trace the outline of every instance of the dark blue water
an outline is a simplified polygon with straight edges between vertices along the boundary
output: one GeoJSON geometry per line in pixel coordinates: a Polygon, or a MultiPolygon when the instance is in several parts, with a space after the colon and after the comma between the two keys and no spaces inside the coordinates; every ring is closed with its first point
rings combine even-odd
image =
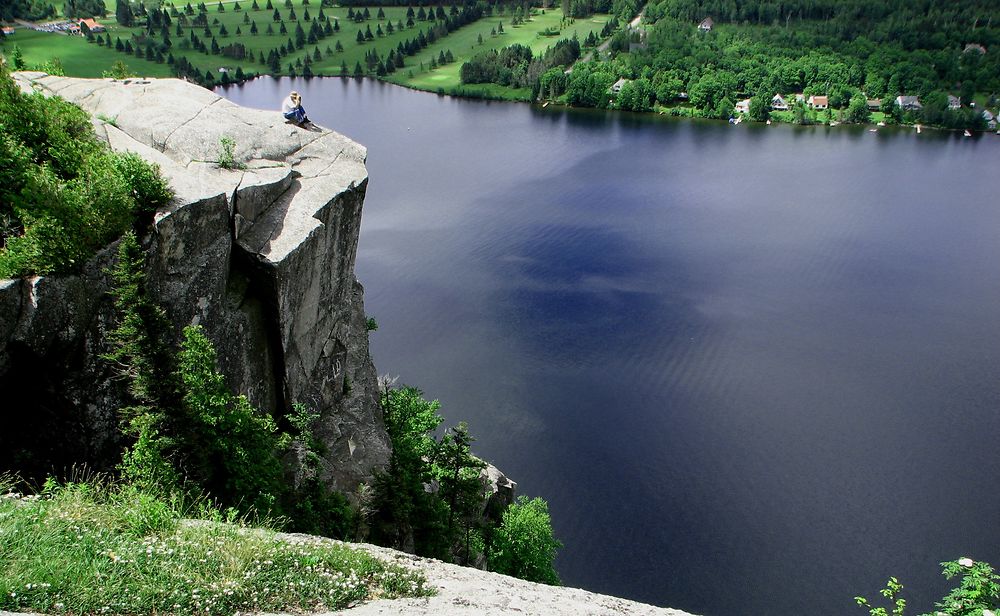
{"type": "Polygon", "coordinates": [[[451,99],[371,82],[262,80],[225,92],[243,105],[276,109],[291,87],[302,92],[311,117],[368,145],[370,181],[356,271],[367,288],[367,310],[381,325],[371,338],[377,367],[441,400],[448,423],[468,420],[478,451],[519,481],[521,492],[547,498],[563,549],[556,564],[566,584],[713,616],[863,614],[851,601],[855,594],[874,596],[890,574],[904,582],[913,613],[929,610],[947,588],[936,563],[964,556],[1000,563],[1000,200],[997,189],[1000,136],[963,139],[956,135],[883,130],[740,126],[451,99]]]}

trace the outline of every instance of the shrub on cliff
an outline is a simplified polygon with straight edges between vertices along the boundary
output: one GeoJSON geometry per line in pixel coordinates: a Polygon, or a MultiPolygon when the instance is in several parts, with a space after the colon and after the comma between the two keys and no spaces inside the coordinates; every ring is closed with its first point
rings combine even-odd
{"type": "Polygon", "coordinates": [[[561,547],[561,543],[555,539],[546,502],[540,498],[528,499],[522,496],[504,512],[501,525],[494,535],[489,554],[490,570],[531,581],[554,585],[558,585],[560,581],[553,565],[557,550],[561,547]]]}
{"type": "Polygon", "coordinates": [[[384,419],[393,447],[389,468],[376,478],[372,506],[370,540],[379,544],[461,564],[482,566],[484,559],[489,569],[524,579],[552,584],[560,583],[552,562],[561,544],[554,538],[546,502],[539,498],[528,500],[523,497],[499,516],[501,512],[483,512],[486,485],[480,473],[486,464],[471,453],[472,438],[463,422],[437,439],[433,435],[444,419],[438,414],[439,402],[424,400],[421,390],[411,387],[384,387],[382,401],[384,419]]]}
{"type": "Polygon", "coordinates": [[[0,66],[0,278],[71,271],[79,267],[97,250],[111,242],[135,224],[139,217],[165,205],[171,197],[170,190],[156,168],[133,154],[113,152],[94,135],[89,116],[79,108],[56,97],[22,93],[5,68],[0,66]]]}

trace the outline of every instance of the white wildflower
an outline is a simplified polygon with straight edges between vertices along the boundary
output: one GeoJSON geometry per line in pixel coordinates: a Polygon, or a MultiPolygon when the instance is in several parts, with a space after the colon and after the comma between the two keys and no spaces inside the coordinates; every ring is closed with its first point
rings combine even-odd
{"type": "Polygon", "coordinates": [[[974,565],[974,561],[970,558],[966,557],[964,557],[958,560],[958,564],[964,567],[971,567],[974,565]]]}

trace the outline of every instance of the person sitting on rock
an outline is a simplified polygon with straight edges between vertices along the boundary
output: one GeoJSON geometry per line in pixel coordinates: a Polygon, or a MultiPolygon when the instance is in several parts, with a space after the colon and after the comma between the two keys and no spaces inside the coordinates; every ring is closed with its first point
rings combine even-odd
{"type": "Polygon", "coordinates": [[[285,118],[299,126],[304,126],[310,122],[301,103],[301,97],[298,92],[292,91],[282,104],[282,112],[285,118]]]}

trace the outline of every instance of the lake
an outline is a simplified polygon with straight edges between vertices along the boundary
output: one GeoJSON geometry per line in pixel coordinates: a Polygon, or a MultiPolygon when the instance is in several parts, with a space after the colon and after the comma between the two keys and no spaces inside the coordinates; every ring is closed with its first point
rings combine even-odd
{"type": "Polygon", "coordinates": [[[366,287],[366,309],[380,324],[371,337],[376,367],[440,400],[447,425],[468,421],[477,452],[519,482],[519,493],[547,498],[557,535],[565,544],[556,564],[565,584],[711,616],[864,614],[851,597],[876,595],[890,574],[901,579],[913,613],[928,611],[949,587],[937,563],[966,556],[1000,565],[1000,203],[997,187],[1000,137],[853,127],[740,126],[639,115],[454,99],[365,80],[263,78],[223,92],[240,105],[277,109],[290,88],[299,90],[311,118],[368,146],[369,181],[356,273],[366,287]]]}

